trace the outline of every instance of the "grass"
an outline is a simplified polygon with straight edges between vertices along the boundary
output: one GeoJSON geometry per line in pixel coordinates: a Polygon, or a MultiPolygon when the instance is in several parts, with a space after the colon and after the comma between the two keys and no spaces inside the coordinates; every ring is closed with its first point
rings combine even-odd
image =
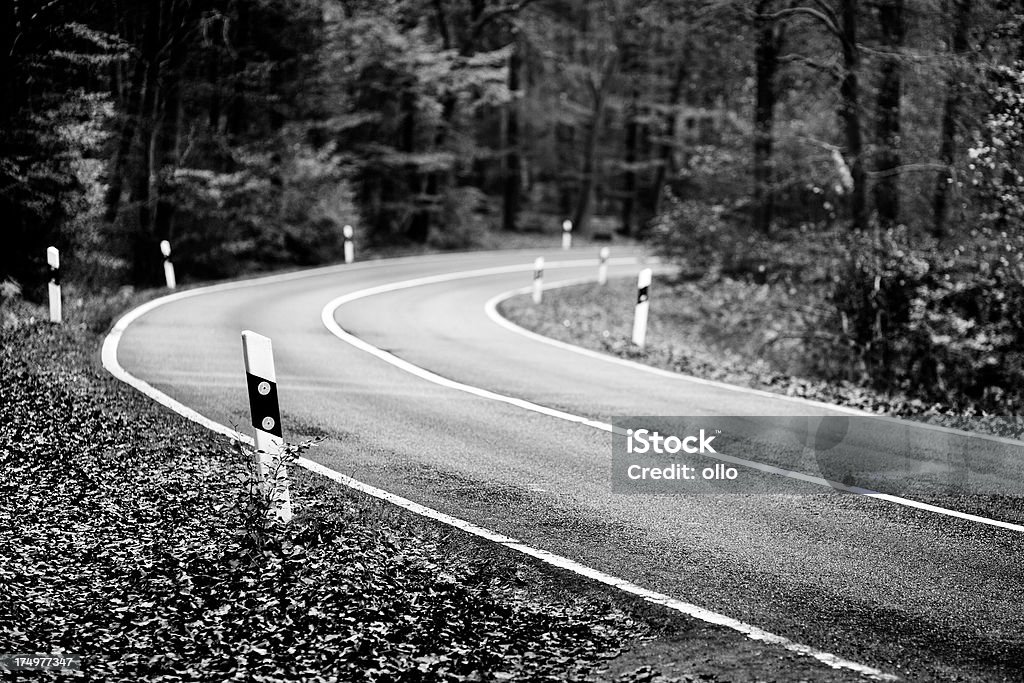
{"type": "Polygon", "coordinates": [[[635,279],[612,279],[603,288],[595,283],[546,290],[542,305],[535,306],[527,294],[501,302],[499,312],[516,324],[540,334],[602,352],[697,377],[888,414],[917,415],[929,408],[923,402],[901,395],[884,395],[850,382],[816,378],[819,370],[834,362],[827,345],[815,346],[813,334],[807,335],[807,320],[819,316],[821,303],[808,294],[778,285],[747,283],[724,277],[711,285],[696,281],[677,282],[666,277],[656,277],[651,288],[650,311],[646,346],[642,351],[631,342],[635,296],[635,279]]]}

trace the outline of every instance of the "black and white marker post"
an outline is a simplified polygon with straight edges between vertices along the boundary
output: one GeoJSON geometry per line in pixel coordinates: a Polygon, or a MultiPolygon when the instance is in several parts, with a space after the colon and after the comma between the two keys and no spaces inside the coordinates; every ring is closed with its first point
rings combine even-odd
{"type": "Polygon", "coordinates": [[[635,312],[632,339],[633,343],[642,349],[645,347],[646,339],[649,303],[649,292],[652,276],[652,272],[650,268],[640,271],[638,276],[637,291],[637,300],[635,308],[635,312]]]}
{"type": "Polygon", "coordinates": [[[263,335],[247,330],[241,332],[249,401],[258,461],[258,469],[264,485],[268,486],[275,504],[273,512],[281,522],[289,522],[292,516],[287,468],[281,460],[284,453],[284,445],[271,340],[263,335]]]}
{"type": "Polygon", "coordinates": [[[543,290],[543,277],[544,261],[543,257],[537,257],[534,264],[533,283],[533,288],[532,297],[534,304],[540,304],[542,300],[543,290]]]}
{"type": "Polygon", "coordinates": [[[62,323],[62,307],[60,277],[60,263],[59,250],[53,246],[47,248],[47,260],[50,271],[50,278],[48,286],[49,294],[49,299],[50,321],[53,323],[62,323]]]}
{"type": "Polygon", "coordinates": [[[573,225],[572,221],[567,219],[562,224],[563,231],[562,236],[562,250],[570,250],[572,243],[572,233],[573,225]]]}
{"type": "Polygon", "coordinates": [[[602,247],[599,252],[598,281],[599,285],[605,285],[607,282],[607,262],[610,255],[610,251],[609,247],[602,247]]]}
{"type": "Polygon", "coordinates": [[[176,278],[173,264],[170,259],[171,251],[169,240],[162,240],[160,243],[160,249],[164,259],[163,263],[166,286],[169,289],[176,289],[176,278]]]}
{"type": "Polygon", "coordinates": [[[351,225],[345,225],[343,229],[344,241],[344,262],[347,264],[351,264],[354,260],[354,248],[352,240],[353,236],[353,229],[351,225]]]}

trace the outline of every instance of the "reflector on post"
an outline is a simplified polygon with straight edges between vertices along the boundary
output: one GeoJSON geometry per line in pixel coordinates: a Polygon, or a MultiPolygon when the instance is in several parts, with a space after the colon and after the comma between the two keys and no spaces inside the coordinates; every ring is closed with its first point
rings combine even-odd
{"type": "Polygon", "coordinates": [[[176,289],[176,278],[173,264],[170,260],[171,251],[171,247],[168,240],[161,240],[160,247],[161,252],[164,257],[164,265],[165,282],[168,289],[176,289]]]}
{"type": "Polygon", "coordinates": [[[242,341],[249,400],[259,474],[264,484],[269,486],[274,505],[274,513],[282,522],[289,522],[292,516],[287,468],[281,457],[285,453],[271,340],[263,335],[247,330],[242,332],[242,341]]]}
{"type": "Polygon", "coordinates": [[[532,296],[534,304],[540,304],[542,300],[543,284],[543,277],[544,261],[543,257],[538,257],[535,261],[534,265],[533,288],[532,296]]]}
{"type": "Polygon", "coordinates": [[[638,276],[637,293],[632,340],[635,345],[639,346],[642,350],[645,346],[646,340],[649,301],[649,292],[652,279],[652,270],[648,268],[641,271],[638,276]]]}
{"type": "Polygon", "coordinates": [[[47,262],[50,269],[50,279],[48,285],[50,320],[53,323],[62,323],[62,308],[60,274],[60,258],[59,251],[56,247],[50,246],[47,250],[47,262]]]}
{"type": "Polygon", "coordinates": [[[351,225],[345,225],[343,229],[344,243],[344,261],[347,265],[354,261],[354,246],[352,241],[353,235],[353,229],[351,225]]]}

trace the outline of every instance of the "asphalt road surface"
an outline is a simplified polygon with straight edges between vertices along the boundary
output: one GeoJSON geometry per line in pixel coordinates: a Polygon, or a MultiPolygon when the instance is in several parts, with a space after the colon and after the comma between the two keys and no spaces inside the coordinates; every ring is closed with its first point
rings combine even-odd
{"type": "MultiPolygon", "coordinates": [[[[807,492],[749,495],[622,495],[610,491],[609,432],[440,385],[381,360],[332,335],[320,319],[324,306],[338,297],[374,287],[445,274],[520,266],[518,270],[436,281],[357,298],[329,313],[345,331],[406,361],[451,380],[598,421],[625,415],[819,415],[829,412],[807,404],[642,371],[541,343],[496,324],[483,309],[495,295],[529,284],[534,256],[544,255],[549,262],[586,259],[579,267],[547,268],[546,283],[595,275],[594,254],[552,251],[461,254],[367,262],[200,294],[160,306],[128,326],[119,345],[119,362],[130,373],[217,422],[247,430],[249,421],[239,335],[246,328],[273,338],[284,429],[288,440],[324,434],[329,438],[310,453],[313,460],[365,482],[640,585],[729,616],[790,639],[911,680],[1024,680],[1024,555],[1021,532],[858,495],[840,495],[809,483],[807,492]]],[[[636,275],[637,264],[612,266],[610,275],[636,275]]]]}

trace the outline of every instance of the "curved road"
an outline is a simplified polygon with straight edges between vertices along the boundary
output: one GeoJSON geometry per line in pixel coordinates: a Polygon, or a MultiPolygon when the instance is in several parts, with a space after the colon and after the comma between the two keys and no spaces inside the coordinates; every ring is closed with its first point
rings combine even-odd
{"type": "MultiPolygon", "coordinates": [[[[273,338],[286,438],[328,437],[309,457],[346,475],[658,592],[713,610],[792,640],[912,680],[1024,680],[1024,553],[1019,532],[861,496],[835,494],[654,496],[613,494],[610,490],[608,432],[429,382],[333,337],[320,320],[326,304],[346,294],[420,278],[484,269],[520,268],[408,287],[359,298],[327,312],[345,331],[408,362],[451,380],[603,422],[617,415],[809,415],[829,412],[815,406],[643,371],[542,343],[500,326],[485,314],[485,304],[498,294],[528,284],[535,252],[498,252],[421,257],[362,263],[213,289],[161,305],[127,326],[118,349],[118,361],[128,372],[215,421],[247,430],[248,410],[238,333],[248,328],[273,338]]],[[[549,262],[583,259],[578,267],[547,268],[546,283],[594,275],[592,254],[553,252],[543,254],[549,262]]],[[[635,274],[637,265],[615,265],[610,275],[635,274]]]]}

